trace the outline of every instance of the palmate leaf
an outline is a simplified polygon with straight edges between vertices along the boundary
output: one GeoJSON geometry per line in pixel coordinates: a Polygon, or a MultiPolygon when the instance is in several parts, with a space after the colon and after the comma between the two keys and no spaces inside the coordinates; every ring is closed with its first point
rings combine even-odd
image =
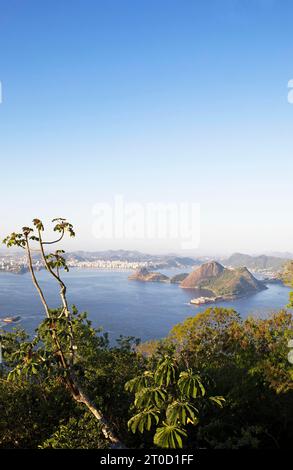
{"type": "Polygon", "coordinates": [[[192,373],[194,372],[190,369],[186,370],[188,371],[181,372],[179,378],[178,383],[178,387],[182,395],[188,397],[196,398],[199,392],[201,396],[205,396],[205,389],[201,381],[201,379],[199,375],[192,373]]]}
{"type": "Polygon", "coordinates": [[[71,237],[75,237],[75,233],[73,229],[73,225],[63,218],[56,218],[52,220],[53,223],[58,222],[54,227],[53,230],[58,232],[63,233],[68,232],[70,236],[71,237]]]}
{"type": "Polygon", "coordinates": [[[9,248],[13,246],[17,246],[23,248],[25,248],[27,242],[26,241],[26,235],[23,233],[16,233],[14,232],[12,233],[4,239],[2,243],[4,244],[9,248]]]}
{"type": "Polygon", "coordinates": [[[153,408],[149,408],[141,412],[132,417],[128,422],[128,426],[130,430],[134,433],[138,431],[142,434],[145,430],[149,431],[151,428],[153,424],[158,424],[159,420],[159,415],[160,411],[157,409],[153,408]]]}
{"type": "Polygon", "coordinates": [[[194,425],[198,423],[198,417],[195,415],[198,413],[198,409],[194,407],[194,406],[187,402],[179,401],[175,401],[169,405],[166,412],[168,423],[172,424],[176,424],[180,423],[184,425],[189,423],[194,425]]]}
{"type": "Polygon", "coordinates": [[[146,387],[148,388],[144,388],[137,393],[136,392],[134,404],[137,408],[142,408],[151,406],[155,406],[160,408],[165,401],[166,399],[167,394],[165,390],[158,387],[146,387]]]}
{"type": "Polygon", "coordinates": [[[154,438],[154,442],[158,447],[167,448],[182,448],[182,438],[187,437],[187,433],[182,429],[178,426],[169,424],[164,422],[162,427],[157,428],[154,438]]]}
{"type": "Polygon", "coordinates": [[[34,220],[33,218],[33,223],[37,230],[40,231],[44,231],[44,227],[42,221],[39,219],[35,218],[34,220]]]}
{"type": "Polygon", "coordinates": [[[149,371],[145,371],[143,374],[128,381],[125,385],[125,390],[134,393],[136,393],[149,386],[150,386],[153,381],[153,373],[149,371]]]}
{"type": "Polygon", "coordinates": [[[208,398],[210,399],[209,400],[216,404],[221,408],[223,407],[225,400],[225,398],[221,396],[212,396],[208,398]]]}
{"type": "Polygon", "coordinates": [[[70,270],[69,269],[66,263],[66,259],[59,253],[63,253],[63,250],[59,250],[54,253],[51,253],[45,256],[48,266],[52,269],[58,268],[59,269],[63,269],[68,272],[70,270]]]}
{"type": "Polygon", "coordinates": [[[174,361],[171,357],[167,356],[165,356],[165,357],[159,365],[154,376],[156,384],[160,385],[160,386],[164,385],[167,386],[175,380],[176,376],[176,369],[174,361]]]}

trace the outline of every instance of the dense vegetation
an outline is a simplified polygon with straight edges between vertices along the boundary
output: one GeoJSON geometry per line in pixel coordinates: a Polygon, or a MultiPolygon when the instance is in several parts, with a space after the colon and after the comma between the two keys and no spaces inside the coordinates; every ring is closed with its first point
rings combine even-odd
{"type": "MultiPolygon", "coordinates": [[[[1,333],[3,360],[0,372],[0,448],[103,448],[115,445],[130,447],[183,447],[226,448],[285,448],[291,445],[293,438],[293,376],[292,365],[288,360],[288,341],[293,338],[291,312],[285,309],[265,319],[252,317],[244,320],[233,310],[221,308],[210,309],[175,326],[166,339],[141,344],[133,337],[120,337],[114,346],[109,343],[107,335],[93,327],[86,314],[63,303],[59,310],[48,309],[47,315],[31,339],[23,330],[1,333]]],[[[25,226],[23,233],[10,235],[6,240],[6,244],[13,246],[19,242],[30,254],[28,241],[42,242],[43,225],[35,219],[36,234],[25,226]]],[[[60,270],[67,267],[61,251],[46,255],[49,273],[54,272],[60,285],[61,299],[67,299],[60,276],[60,270]]],[[[71,235],[72,226],[62,219],[58,219],[56,232],[62,237],[67,229],[71,235]]]]}

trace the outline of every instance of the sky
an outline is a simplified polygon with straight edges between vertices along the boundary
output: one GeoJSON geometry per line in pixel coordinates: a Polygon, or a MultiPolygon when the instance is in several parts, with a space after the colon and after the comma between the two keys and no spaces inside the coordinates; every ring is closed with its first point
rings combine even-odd
{"type": "Polygon", "coordinates": [[[2,102],[0,106],[0,237],[30,222],[36,216],[47,223],[54,217],[67,217],[76,227],[77,239],[66,242],[65,248],[93,250],[123,248],[154,252],[191,252],[205,254],[241,252],[252,253],[293,251],[292,197],[293,193],[293,106],[288,99],[288,83],[293,77],[293,3],[289,0],[46,0],[0,0],[0,79],[2,86],[2,102]],[[96,236],[94,207],[102,202],[113,208],[117,197],[122,197],[126,204],[137,204],[144,208],[148,204],[200,204],[200,243],[188,250],[176,238],[96,236]]]}

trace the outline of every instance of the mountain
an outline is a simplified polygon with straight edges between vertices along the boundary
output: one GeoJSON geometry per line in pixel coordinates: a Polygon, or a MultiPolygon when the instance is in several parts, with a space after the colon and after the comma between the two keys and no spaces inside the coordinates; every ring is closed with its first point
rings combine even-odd
{"type": "Polygon", "coordinates": [[[197,288],[203,281],[207,281],[211,279],[219,277],[223,272],[225,268],[219,263],[215,261],[211,261],[201,265],[201,266],[192,272],[182,281],[181,286],[187,288],[197,288]]]}
{"type": "Polygon", "coordinates": [[[157,272],[151,272],[146,268],[142,268],[137,271],[128,277],[129,280],[133,280],[145,282],[169,282],[169,277],[157,272]]]}
{"type": "Polygon", "coordinates": [[[239,253],[234,253],[228,258],[221,261],[225,266],[232,267],[238,267],[245,266],[250,269],[255,270],[281,270],[284,266],[289,260],[285,258],[281,258],[273,256],[262,255],[258,256],[253,256],[245,254],[239,253]]]}
{"type": "Polygon", "coordinates": [[[69,252],[65,254],[66,259],[72,259],[78,261],[93,261],[97,260],[116,261],[139,262],[144,262],[152,265],[152,269],[165,268],[170,268],[174,267],[179,268],[189,267],[202,264],[198,259],[170,254],[166,255],[152,255],[133,250],[106,250],[104,251],[91,252],[89,251],[81,251],[69,252]]]}
{"type": "Polygon", "coordinates": [[[191,273],[181,282],[180,286],[183,288],[195,289],[193,288],[209,290],[212,294],[217,296],[234,297],[255,293],[266,288],[264,284],[253,276],[246,267],[243,267],[235,269],[228,269],[216,261],[212,261],[204,264],[191,273]]]}
{"type": "Polygon", "coordinates": [[[271,252],[265,253],[266,255],[280,258],[293,260],[293,253],[289,252],[282,252],[276,251],[278,252],[271,252]]]}
{"type": "Polygon", "coordinates": [[[180,284],[189,274],[190,273],[182,273],[175,275],[170,279],[170,283],[176,284],[180,284]]]}

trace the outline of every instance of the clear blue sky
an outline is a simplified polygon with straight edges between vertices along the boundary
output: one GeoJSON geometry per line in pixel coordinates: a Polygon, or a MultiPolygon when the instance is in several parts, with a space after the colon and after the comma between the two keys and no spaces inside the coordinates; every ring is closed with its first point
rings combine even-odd
{"type": "MultiPolygon", "coordinates": [[[[99,243],[92,235],[92,207],[97,201],[112,201],[115,194],[122,194],[127,201],[196,202],[201,203],[202,225],[200,253],[284,251],[293,251],[292,197],[293,193],[293,106],[287,102],[287,82],[293,78],[293,3],[289,0],[50,0],[1,0],[0,5],[0,77],[3,88],[3,102],[0,106],[1,210],[0,238],[16,226],[26,224],[35,216],[47,219],[60,215],[69,217],[76,225],[79,235],[76,241],[68,245],[71,249],[130,248],[130,243],[113,241],[99,243]]],[[[156,251],[177,249],[172,242],[150,245],[142,240],[132,247],[156,251]]]]}

